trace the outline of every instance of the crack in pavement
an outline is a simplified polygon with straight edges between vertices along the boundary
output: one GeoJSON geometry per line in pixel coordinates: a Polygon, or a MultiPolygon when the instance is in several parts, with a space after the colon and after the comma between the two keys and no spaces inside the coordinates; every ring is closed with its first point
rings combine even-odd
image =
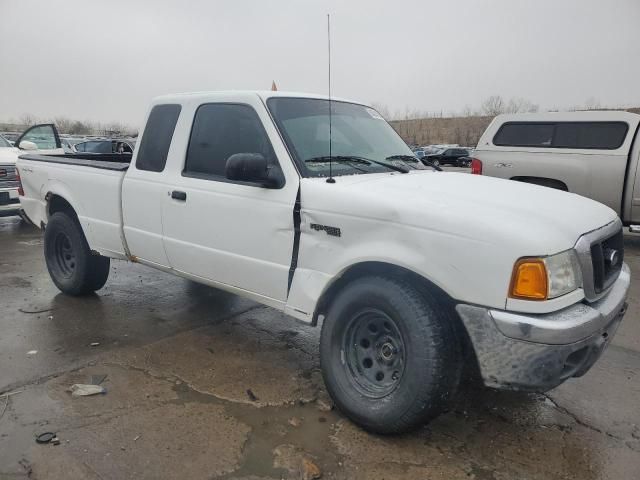
{"type": "MultiPolygon", "coordinates": [[[[155,374],[149,369],[132,365],[127,363],[109,362],[103,362],[103,365],[119,367],[127,370],[136,371],[155,379],[174,384],[176,380],[181,382],[196,393],[204,395],[221,402],[236,405],[250,406],[254,408],[273,408],[291,406],[297,403],[302,405],[315,402],[319,397],[319,390],[317,387],[313,393],[313,397],[309,399],[305,398],[299,398],[294,401],[278,403],[262,403],[249,400],[241,400],[224,396],[208,391],[200,389],[189,381],[177,374],[171,373],[169,375],[155,374]]],[[[167,400],[158,404],[171,404],[175,400],[167,400]]]]}
{"type": "Polygon", "coordinates": [[[54,372],[27,380],[23,382],[17,382],[7,385],[0,392],[0,396],[6,395],[20,388],[33,386],[42,384],[59,377],[68,373],[74,373],[80,370],[94,365],[96,363],[95,358],[85,363],[72,368],[61,369],[54,372]]]}
{"type": "Polygon", "coordinates": [[[604,435],[610,438],[620,442],[624,442],[627,440],[623,438],[590,424],[584,420],[583,420],[576,414],[575,414],[565,407],[560,405],[548,395],[543,393],[543,397],[547,399],[553,406],[557,410],[573,419],[575,423],[594,432],[604,435]]]}

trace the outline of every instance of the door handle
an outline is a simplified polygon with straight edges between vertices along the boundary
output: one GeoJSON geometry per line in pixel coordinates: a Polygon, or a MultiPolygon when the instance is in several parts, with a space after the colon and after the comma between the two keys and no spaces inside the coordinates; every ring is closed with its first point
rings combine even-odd
{"type": "Polygon", "coordinates": [[[177,200],[182,201],[186,201],[187,196],[186,193],[187,192],[173,190],[171,193],[171,198],[177,200]]]}

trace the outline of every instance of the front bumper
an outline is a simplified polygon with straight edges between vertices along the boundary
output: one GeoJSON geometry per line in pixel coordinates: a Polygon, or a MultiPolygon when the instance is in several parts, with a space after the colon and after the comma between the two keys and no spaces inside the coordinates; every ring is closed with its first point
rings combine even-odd
{"type": "Polygon", "coordinates": [[[630,283],[630,271],[625,263],[618,278],[606,295],[594,303],[580,303],[556,312],[545,314],[521,314],[463,304],[456,305],[456,309],[465,326],[475,351],[482,379],[487,386],[506,389],[532,391],[546,391],[558,385],[568,378],[580,376],[587,372],[600,356],[614,335],[626,311],[626,300],[630,283]]]}
{"type": "MultiPolygon", "coordinates": [[[[18,190],[13,188],[8,189],[0,189],[0,193],[9,193],[9,201],[7,202],[3,200],[0,201],[0,217],[16,215],[20,214],[21,208],[20,201],[19,199],[18,190]]],[[[6,197],[6,195],[0,195],[0,197],[6,197]]]]}

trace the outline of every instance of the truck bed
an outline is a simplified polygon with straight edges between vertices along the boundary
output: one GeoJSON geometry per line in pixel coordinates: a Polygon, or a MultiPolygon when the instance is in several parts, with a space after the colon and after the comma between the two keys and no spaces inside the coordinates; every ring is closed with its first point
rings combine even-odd
{"type": "Polygon", "coordinates": [[[19,155],[17,165],[25,195],[21,197],[21,206],[31,221],[38,226],[46,225],[51,214],[51,205],[57,205],[57,209],[66,202],[73,206],[91,249],[105,255],[116,257],[125,257],[122,230],[121,188],[124,177],[131,161],[131,154],[95,154],[91,153],[71,154],[34,154],[19,155]]]}
{"type": "Polygon", "coordinates": [[[120,171],[126,171],[130,165],[132,154],[107,154],[93,153],[77,153],[75,154],[27,154],[19,156],[25,160],[84,166],[102,169],[120,171]]]}

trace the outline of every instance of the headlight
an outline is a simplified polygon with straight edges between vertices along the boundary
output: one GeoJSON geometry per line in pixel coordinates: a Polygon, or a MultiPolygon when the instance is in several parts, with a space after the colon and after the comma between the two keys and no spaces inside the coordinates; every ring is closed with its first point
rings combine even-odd
{"type": "Polygon", "coordinates": [[[571,249],[552,256],[537,258],[523,258],[517,261],[514,267],[509,295],[513,298],[532,300],[545,300],[557,297],[571,292],[580,287],[582,283],[581,272],[575,251],[571,249]]]}

